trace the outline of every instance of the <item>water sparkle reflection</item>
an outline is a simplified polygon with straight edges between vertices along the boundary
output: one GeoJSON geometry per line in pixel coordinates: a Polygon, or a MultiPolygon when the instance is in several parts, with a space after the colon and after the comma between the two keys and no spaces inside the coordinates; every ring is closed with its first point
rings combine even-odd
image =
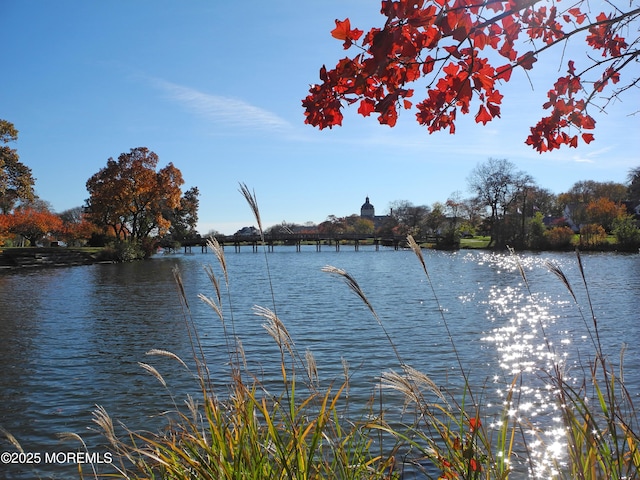
{"type": "MultiPolygon", "coordinates": [[[[558,474],[566,465],[567,440],[556,392],[549,380],[558,376],[571,383],[577,381],[566,376],[570,370],[576,332],[562,326],[568,319],[554,312],[565,310],[569,302],[565,299],[549,296],[542,292],[530,292],[527,276],[530,272],[535,275],[546,273],[541,259],[529,256],[525,265],[517,265],[521,260],[514,256],[485,255],[484,261],[499,271],[523,272],[522,281],[515,285],[495,285],[490,288],[485,302],[487,319],[496,326],[485,333],[481,340],[493,345],[500,371],[493,376],[496,393],[502,404],[489,406],[496,417],[490,427],[497,430],[501,427],[501,415],[505,410],[510,423],[515,424],[522,437],[521,451],[514,451],[516,457],[524,458],[528,474],[534,478],[549,478],[558,474]]],[[[577,335],[577,343],[584,343],[587,335],[577,335]]]]}

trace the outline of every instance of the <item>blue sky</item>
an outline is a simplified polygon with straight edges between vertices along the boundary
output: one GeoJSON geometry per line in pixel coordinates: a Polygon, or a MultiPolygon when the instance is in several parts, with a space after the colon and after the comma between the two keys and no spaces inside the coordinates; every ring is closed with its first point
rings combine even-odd
{"type": "MultiPolygon", "coordinates": [[[[380,215],[387,212],[390,202],[400,199],[427,205],[447,199],[454,191],[468,197],[466,178],[475,166],[491,157],[508,159],[533,177],[539,185],[559,194],[580,180],[624,181],[629,170],[640,165],[640,120],[637,89],[607,109],[606,114],[592,113],[597,122],[596,141],[588,145],[541,155],[524,144],[529,128],[545,114],[541,107],[553,80],[567,70],[558,57],[542,57],[528,78],[520,72],[499,90],[505,95],[501,118],[482,127],[469,118],[459,119],[456,136],[443,132],[430,135],[415,123],[413,112],[403,112],[395,129],[379,125],[375,117],[363,118],[347,109],[343,128],[319,131],[305,124],[301,103],[323,64],[331,67],[348,53],[330,35],[335,19],[350,17],[352,26],[365,30],[383,23],[377,0],[258,1],[234,2],[205,1],[115,0],[107,2],[3,0],[0,4],[0,36],[3,45],[0,117],[12,122],[20,132],[16,147],[21,159],[35,173],[37,194],[59,211],[82,205],[87,197],[85,181],[105,165],[108,158],[144,145],[159,155],[161,167],[171,162],[183,172],[186,188],[197,186],[201,193],[199,232],[215,229],[227,234],[255,222],[237,187],[242,181],[256,192],[264,224],[322,222],[330,214],[341,216],[357,213],[367,195],[380,215]]],[[[579,68],[586,50],[576,42],[568,47],[579,68]]]]}

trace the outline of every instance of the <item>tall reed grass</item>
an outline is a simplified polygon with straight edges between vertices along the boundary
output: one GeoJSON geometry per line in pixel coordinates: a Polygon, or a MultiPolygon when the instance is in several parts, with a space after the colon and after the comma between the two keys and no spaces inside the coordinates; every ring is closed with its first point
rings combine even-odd
{"type": "MultiPolygon", "coordinates": [[[[98,406],[93,416],[118,460],[113,477],[136,479],[371,479],[404,478],[408,464],[418,478],[459,479],[497,479],[522,478],[515,464],[523,465],[532,477],[537,475],[536,460],[525,433],[533,424],[516,414],[521,375],[514,376],[498,412],[486,406],[484,389],[472,386],[458,350],[443,307],[438,310],[458,364],[457,368],[465,383],[462,391],[444,391],[408,359],[402,357],[390,333],[355,278],[340,268],[328,266],[322,270],[343,280],[366,307],[384,333],[400,369],[380,373],[379,391],[400,392],[405,400],[405,421],[391,423],[385,415],[384,392],[370,399],[367,405],[351,408],[349,393],[351,372],[345,364],[343,377],[326,384],[320,381],[312,351],[300,352],[284,321],[277,315],[277,303],[268,274],[272,306],[256,306],[254,311],[279,349],[279,374],[277,391],[250,369],[235,327],[231,279],[222,247],[213,237],[209,243],[222,273],[217,276],[211,266],[206,269],[212,288],[212,296],[198,295],[222,324],[230,369],[226,388],[215,387],[193,317],[179,270],[173,271],[191,344],[192,367],[173,353],[162,350],[149,350],[148,355],[168,357],[194,377],[199,393],[197,398],[189,396],[183,404],[175,400],[163,432],[130,431],[125,425],[115,426],[109,412],[98,406]]],[[[566,433],[566,452],[544,476],[562,479],[639,479],[640,464],[638,414],[625,387],[622,353],[617,372],[603,348],[580,254],[576,255],[588,303],[586,314],[579,304],[573,286],[559,267],[548,262],[547,268],[564,284],[591,336],[593,359],[583,366],[585,375],[578,383],[570,379],[560,362],[536,373],[552,389],[566,433]]],[[[431,294],[440,305],[421,247],[409,236],[408,247],[414,252],[431,294]]],[[[263,232],[256,196],[243,183],[240,188],[263,232]]],[[[148,362],[139,365],[168,388],[162,374],[148,362]]],[[[530,288],[524,269],[517,263],[523,282],[530,288]]],[[[554,353],[550,341],[545,348],[554,353]]],[[[269,268],[265,249],[265,266],[269,268]]]]}

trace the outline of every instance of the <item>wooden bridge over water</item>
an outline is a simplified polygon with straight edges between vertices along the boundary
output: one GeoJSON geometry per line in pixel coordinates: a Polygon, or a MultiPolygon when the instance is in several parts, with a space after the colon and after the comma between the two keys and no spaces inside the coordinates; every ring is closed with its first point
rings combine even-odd
{"type": "MultiPolygon", "coordinates": [[[[391,247],[397,250],[406,246],[406,236],[402,235],[388,236],[378,236],[371,234],[333,234],[311,233],[284,233],[280,234],[265,234],[263,238],[259,235],[244,235],[216,236],[216,240],[223,247],[233,245],[235,252],[240,252],[242,247],[251,247],[253,252],[257,252],[263,246],[271,253],[276,245],[296,246],[296,251],[301,251],[302,245],[315,245],[316,251],[320,252],[323,246],[335,248],[336,251],[340,251],[341,246],[349,245],[354,247],[357,252],[361,244],[367,244],[374,245],[377,252],[380,246],[391,247]]],[[[202,253],[206,253],[208,249],[207,238],[196,239],[180,242],[185,253],[192,253],[193,247],[200,247],[202,253]]],[[[169,245],[160,245],[167,249],[176,248],[169,245]]]]}

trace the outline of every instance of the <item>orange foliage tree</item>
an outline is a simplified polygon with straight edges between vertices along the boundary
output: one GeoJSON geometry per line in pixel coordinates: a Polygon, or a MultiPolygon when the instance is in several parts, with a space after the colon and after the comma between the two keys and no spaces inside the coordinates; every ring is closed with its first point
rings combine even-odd
{"type": "Polygon", "coordinates": [[[9,231],[9,215],[0,213],[0,246],[3,246],[10,232],[9,231]]]}
{"type": "Polygon", "coordinates": [[[183,182],[181,171],[170,163],[165,167],[157,171],[158,156],[144,147],[139,147],[120,155],[117,160],[109,158],[106,166],[88,180],[86,186],[90,196],[87,202],[87,213],[92,222],[102,228],[112,230],[117,239],[141,242],[153,235],[163,235],[171,225],[166,213],[179,207],[181,196],[181,186],[183,182]]]}
{"type": "Polygon", "coordinates": [[[37,242],[45,237],[59,233],[62,229],[62,221],[59,216],[45,209],[34,208],[33,206],[22,206],[15,209],[13,213],[4,215],[5,219],[0,222],[5,224],[8,232],[22,236],[29,241],[31,246],[36,246],[37,242]]]}
{"type": "Polygon", "coordinates": [[[600,225],[608,232],[611,231],[615,219],[624,216],[626,213],[626,208],[622,205],[618,204],[607,198],[599,198],[588,203],[585,210],[586,217],[588,222],[600,225]]]}
{"type": "Polygon", "coordinates": [[[349,19],[337,20],[331,36],[343,42],[344,49],[356,48],[358,53],[340,60],[334,69],[320,68],[320,84],[312,85],[308,95],[303,101],[307,123],[320,128],[342,125],[344,105],[358,104],[358,113],[365,116],[377,113],[380,124],[395,126],[399,109],[413,109],[414,89],[407,86],[420,79],[425,79],[426,96],[415,104],[417,122],[428,129],[429,133],[444,129],[454,133],[457,114],[474,114],[476,122],[484,124],[500,116],[503,97],[497,87],[510,80],[514,69],[531,70],[543,51],[556,47],[562,52],[570,38],[585,42],[590,53],[578,61],[568,60],[566,74],[555,80],[542,107],[550,113],[533,126],[525,142],[540,152],[550,151],[564,145],[577,146],[580,139],[587,144],[593,140],[594,119],[586,110],[601,97],[604,104],[639,84],[632,69],[640,54],[638,37],[626,38],[628,34],[637,35],[640,12],[636,0],[619,5],[614,2],[602,2],[598,6],[607,10],[594,13],[588,0],[578,0],[570,2],[533,0],[383,0],[381,12],[386,19],[382,28],[372,28],[366,33],[351,26],[349,19]],[[623,71],[630,74],[623,82],[623,71]]]}

